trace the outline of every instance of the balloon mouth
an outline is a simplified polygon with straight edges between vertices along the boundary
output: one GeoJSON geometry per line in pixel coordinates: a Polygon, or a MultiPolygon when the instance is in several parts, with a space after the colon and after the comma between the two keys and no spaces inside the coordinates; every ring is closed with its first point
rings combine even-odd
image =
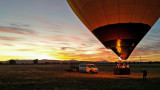
{"type": "Polygon", "coordinates": [[[131,53],[134,49],[135,47],[138,43],[136,42],[139,42],[133,39],[119,39],[117,40],[112,40],[104,42],[103,43],[104,46],[109,48],[119,56],[120,59],[121,57],[121,60],[125,60],[129,57],[131,53]]]}
{"type": "Polygon", "coordinates": [[[106,48],[110,48],[113,51],[123,60],[129,59],[128,58],[134,49],[141,40],[146,34],[149,31],[150,27],[149,25],[140,23],[119,23],[117,24],[113,24],[104,26],[97,28],[91,32],[103,43],[103,44],[106,48]]]}

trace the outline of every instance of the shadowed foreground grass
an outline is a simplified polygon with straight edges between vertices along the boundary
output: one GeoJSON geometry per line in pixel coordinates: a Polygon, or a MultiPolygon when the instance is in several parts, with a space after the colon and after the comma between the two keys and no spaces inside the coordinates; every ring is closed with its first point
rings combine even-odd
{"type": "Polygon", "coordinates": [[[113,75],[113,65],[109,64],[105,65],[97,65],[101,71],[97,74],[93,74],[74,72],[67,72],[63,70],[66,69],[70,67],[69,65],[1,65],[0,68],[0,90],[28,90],[75,90],[79,89],[84,90],[84,89],[89,90],[111,90],[115,89],[132,90],[159,90],[160,88],[160,65],[156,64],[151,64],[139,65],[133,64],[135,65],[131,65],[131,75],[113,75]],[[145,69],[144,68],[148,71],[148,79],[144,81],[142,80],[142,76],[141,69],[145,69]]]}

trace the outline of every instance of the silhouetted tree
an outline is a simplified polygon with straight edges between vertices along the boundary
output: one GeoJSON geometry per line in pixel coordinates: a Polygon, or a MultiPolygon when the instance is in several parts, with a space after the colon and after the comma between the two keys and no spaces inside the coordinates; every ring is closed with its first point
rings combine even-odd
{"type": "Polygon", "coordinates": [[[11,65],[16,64],[16,61],[14,60],[9,60],[9,64],[13,64],[11,65]]]}
{"type": "Polygon", "coordinates": [[[34,64],[38,64],[38,59],[36,59],[34,60],[33,61],[34,64]]]}

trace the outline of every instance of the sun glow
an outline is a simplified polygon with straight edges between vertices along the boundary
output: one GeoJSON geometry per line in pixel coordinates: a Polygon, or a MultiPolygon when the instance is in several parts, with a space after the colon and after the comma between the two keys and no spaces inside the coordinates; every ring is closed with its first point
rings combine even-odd
{"type": "Polygon", "coordinates": [[[44,53],[43,53],[33,56],[37,59],[52,59],[57,60],[55,58],[48,55],[44,53]]]}

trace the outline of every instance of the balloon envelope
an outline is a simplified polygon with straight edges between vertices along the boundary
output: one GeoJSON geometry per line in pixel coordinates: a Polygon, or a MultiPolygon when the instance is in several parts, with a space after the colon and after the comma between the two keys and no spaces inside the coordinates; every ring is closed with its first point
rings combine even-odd
{"type": "Polygon", "coordinates": [[[160,4],[160,0],[67,0],[69,4],[75,13],[88,29],[101,41],[106,48],[110,48],[111,49],[122,59],[126,60],[137,45],[140,41],[143,38],[153,25],[158,19],[160,15],[160,10],[159,6],[160,4]]]}

